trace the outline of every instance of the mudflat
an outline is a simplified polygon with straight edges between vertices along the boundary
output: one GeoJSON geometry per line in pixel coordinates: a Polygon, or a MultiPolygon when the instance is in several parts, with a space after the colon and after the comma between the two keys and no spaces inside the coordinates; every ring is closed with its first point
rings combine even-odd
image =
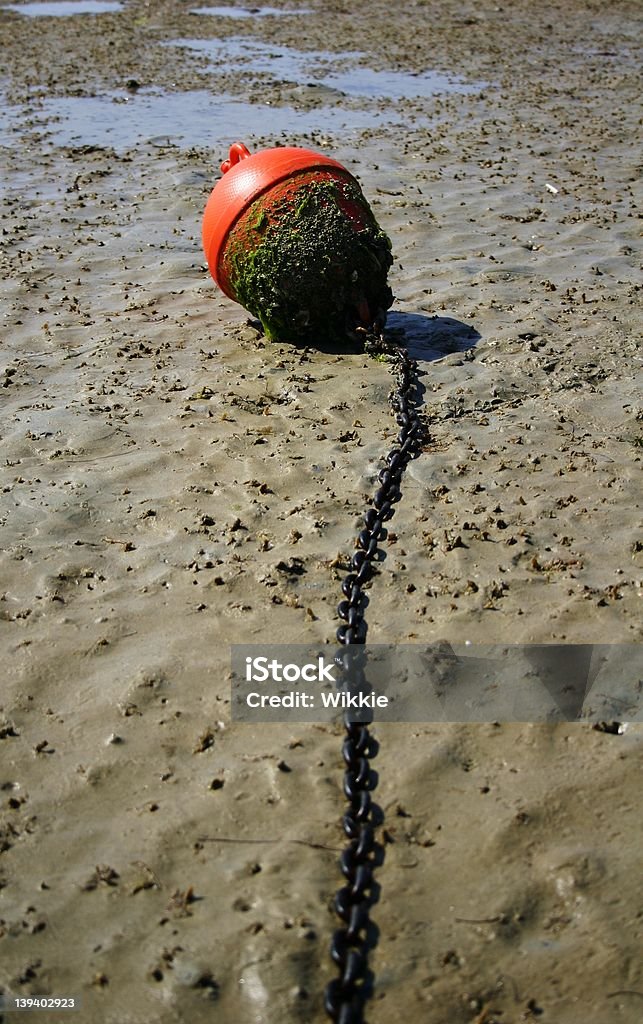
{"type": "MultiPolygon", "coordinates": [[[[97,1024],[323,1022],[322,989],[335,972],[328,955],[342,836],[340,729],[322,724],[248,726],[230,720],[230,644],[333,641],[341,581],[384,455],[397,433],[387,405],[389,367],[361,353],[270,343],[208,276],[200,244],[200,216],[230,143],[308,145],[340,160],[358,179],[393,247],[391,327],[401,330],[419,363],[430,440],[407,470],[368,606],[369,641],[388,643],[639,643],[642,555],[638,513],[641,462],[639,221],[640,5],[628,2],[352,4],[319,1],[254,10],[132,0],[121,4],[6,4],[0,9],[2,218],[0,709],[0,992],[82,999],[80,1011],[44,1018],[97,1024]]],[[[580,723],[376,724],[385,860],[379,871],[370,1024],[633,1023],[641,1019],[641,724],[608,733],[580,723]]]]}

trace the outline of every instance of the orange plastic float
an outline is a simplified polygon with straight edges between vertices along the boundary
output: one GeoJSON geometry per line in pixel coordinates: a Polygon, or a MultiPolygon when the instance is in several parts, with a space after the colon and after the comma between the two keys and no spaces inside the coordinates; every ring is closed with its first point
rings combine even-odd
{"type": "Polygon", "coordinates": [[[377,223],[356,179],[337,161],[302,147],[279,147],[250,154],[245,145],[236,141],[230,148],[229,158],[220,165],[223,175],[213,189],[205,209],[202,232],[204,250],[211,275],[223,292],[261,320],[266,335],[271,339],[297,341],[345,340],[358,326],[369,327],[376,321],[382,322],[393,299],[386,277],[392,262],[390,241],[377,223]]]}

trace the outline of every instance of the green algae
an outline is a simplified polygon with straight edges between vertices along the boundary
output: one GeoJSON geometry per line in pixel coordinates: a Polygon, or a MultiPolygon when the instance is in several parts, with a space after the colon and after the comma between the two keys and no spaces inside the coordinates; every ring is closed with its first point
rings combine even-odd
{"type": "Polygon", "coordinates": [[[231,287],[237,300],[261,321],[266,336],[272,340],[312,343],[324,341],[346,341],[357,326],[371,326],[364,321],[383,317],[394,299],[386,278],[392,262],[391,243],[376,221],[357,183],[348,179],[308,181],[275,201],[270,195],[255,200],[241,229],[229,236],[225,258],[231,287]]]}

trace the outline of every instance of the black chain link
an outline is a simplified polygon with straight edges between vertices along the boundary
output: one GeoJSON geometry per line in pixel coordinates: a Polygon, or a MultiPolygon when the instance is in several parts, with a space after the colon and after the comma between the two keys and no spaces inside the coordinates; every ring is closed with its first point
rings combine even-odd
{"type": "MultiPolygon", "coordinates": [[[[377,744],[364,720],[367,716],[361,711],[344,713],[345,736],[342,751],[345,767],[343,788],[348,804],[343,820],[343,828],[349,842],[340,859],[340,867],[347,883],[335,895],[334,908],[343,925],[334,932],[331,943],[331,956],[340,973],[326,988],[324,1008],[335,1024],[363,1024],[363,1012],[371,981],[368,965],[368,952],[376,929],[370,919],[370,909],[378,895],[373,870],[381,861],[382,847],[376,842],[374,829],[378,823],[378,810],[370,797],[377,781],[369,763],[377,754],[377,744]]],[[[396,446],[386,455],[386,465],[379,473],[379,486],[364,516],[364,528],[357,537],[357,550],[352,556],[351,571],[342,582],[344,598],[336,608],[342,623],[337,630],[337,639],[344,648],[337,652],[335,662],[343,671],[347,687],[363,693],[369,688],[364,676],[365,654],[358,649],[366,642],[367,626],[364,616],[365,598],[363,587],[374,575],[373,564],[386,523],[394,514],[393,506],[401,497],[400,482],[408,461],[417,454],[425,439],[425,430],[418,409],[417,364],[402,347],[391,345],[381,332],[367,334],[365,348],[367,352],[389,354],[396,383],[388,398],[400,429],[396,446]]]]}

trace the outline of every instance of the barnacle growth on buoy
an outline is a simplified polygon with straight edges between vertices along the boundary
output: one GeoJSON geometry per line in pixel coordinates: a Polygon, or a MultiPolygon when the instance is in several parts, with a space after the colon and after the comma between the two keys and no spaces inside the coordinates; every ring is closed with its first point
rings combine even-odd
{"type": "MultiPolygon", "coordinates": [[[[311,343],[327,341],[344,342],[359,328],[383,322],[394,297],[386,279],[392,263],[391,244],[374,217],[357,181],[337,162],[302,150],[290,150],[304,166],[273,182],[244,204],[209,262],[213,276],[223,290],[261,321],[266,336],[273,340],[311,343]]],[[[255,155],[265,157],[280,150],[255,155]]]]}

